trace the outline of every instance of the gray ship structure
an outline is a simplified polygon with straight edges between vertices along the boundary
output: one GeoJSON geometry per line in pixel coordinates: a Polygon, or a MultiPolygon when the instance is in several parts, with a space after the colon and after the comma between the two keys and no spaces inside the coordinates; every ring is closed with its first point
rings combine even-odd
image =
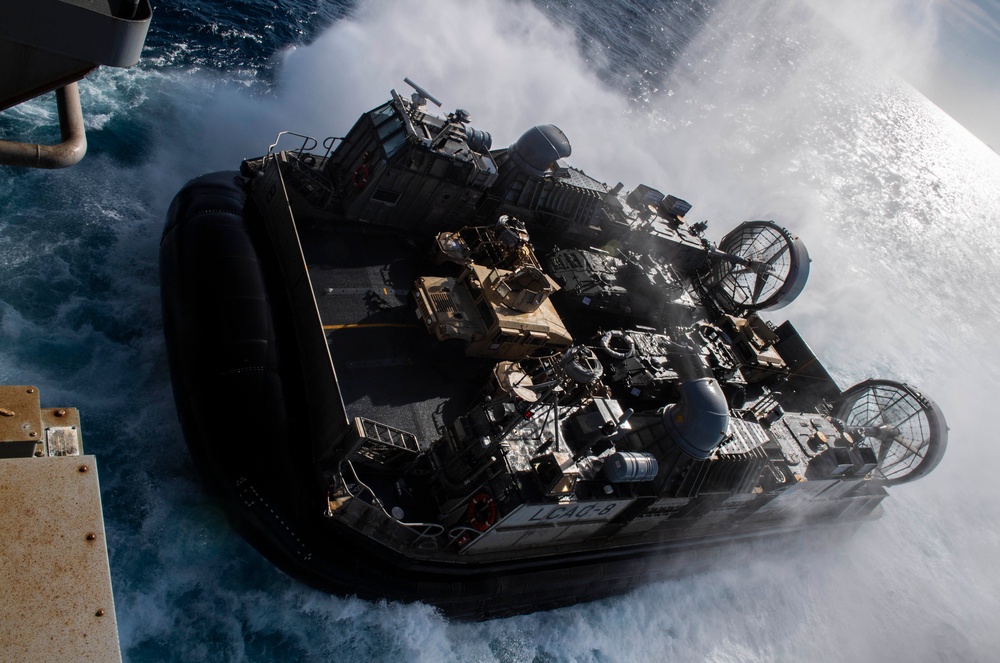
{"type": "Polygon", "coordinates": [[[193,455],[244,535],[281,569],[323,590],[371,599],[427,602],[458,618],[486,618],[560,606],[613,594],[679,572],[707,551],[818,530],[845,534],[879,515],[887,487],[923,476],[939,463],[947,442],[947,426],[939,407],[911,385],[871,379],[842,390],[789,322],[772,325],[759,312],[782,307],[802,292],[810,262],[803,242],[773,221],[745,221],[715,243],[704,237],[706,224],[686,222],[689,203],[646,186],[609,186],[564,163],[571,150],[568,138],[554,125],[533,126],[508,148],[496,149],[463,109],[441,116],[429,111],[433,96],[408,80],[412,89],[363,114],[347,135],[322,141],[284,132],[262,157],[244,160],[239,171],[208,174],[188,182],[170,208],[161,246],[161,280],[166,340],[180,422],[193,455]]]}

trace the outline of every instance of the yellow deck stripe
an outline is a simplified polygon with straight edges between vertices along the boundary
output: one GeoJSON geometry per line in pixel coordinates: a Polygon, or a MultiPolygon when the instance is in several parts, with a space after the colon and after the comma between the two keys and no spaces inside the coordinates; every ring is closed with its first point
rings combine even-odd
{"type": "Polygon", "coordinates": [[[351,324],[329,325],[324,325],[322,329],[327,330],[353,329],[357,328],[375,328],[379,327],[394,328],[415,328],[419,326],[415,323],[349,323],[351,324]]]}

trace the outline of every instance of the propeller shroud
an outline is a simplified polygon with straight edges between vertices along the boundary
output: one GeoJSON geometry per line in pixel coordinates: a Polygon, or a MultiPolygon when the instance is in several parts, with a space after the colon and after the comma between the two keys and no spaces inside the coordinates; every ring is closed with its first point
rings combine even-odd
{"type": "Polygon", "coordinates": [[[794,300],[803,289],[808,278],[810,258],[803,242],[773,221],[746,221],[722,238],[713,257],[709,289],[715,302],[727,313],[740,315],[748,312],[766,309],[779,309],[794,300]]]}
{"type": "Polygon", "coordinates": [[[939,464],[947,446],[948,428],[943,413],[937,404],[909,385],[891,380],[869,379],[844,391],[834,404],[832,416],[844,424],[845,429],[854,439],[856,445],[871,448],[877,459],[876,476],[891,485],[908,482],[928,474],[939,464]]]}

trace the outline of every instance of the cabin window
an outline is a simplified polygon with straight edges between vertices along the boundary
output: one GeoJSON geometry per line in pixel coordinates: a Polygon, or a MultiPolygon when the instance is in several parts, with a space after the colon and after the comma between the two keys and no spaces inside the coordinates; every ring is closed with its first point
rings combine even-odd
{"type": "Polygon", "coordinates": [[[370,113],[370,116],[374,124],[377,126],[384,122],[388,118],[394,117],[396,113],[394,108],[390,102],[375,110],[370,113]]]}
{"type": "Polygon", "coordinates": [[[397,133],[393,134],[383,141],[383,147],[387,159],[391,159],[406,143],[406,132],[401,130],[397,133]]]}
{"type": "Polygon", "coordinates": [[[392,103],[388,103],[368,114],[375,127],[378,137],[381,142],[387,158],[394,156],[406,142],[406,132],[403,121],[392,103]]]}
{"type": "Polygon", "coordinates": [[[491,306],[485,298],[481,298],[475,303],[482,321],[488,326],[491,326],[496,319],[491,306]]]}
{"type": "Polygon", "coordinates": [[[403,125],[401,120],[397,118],[392,118],[392,119],[378,126],[377,131],[380,139],[384,141],[392,134],[402,130],[403,125]]]}
{"type": "Polygon", "coordinates": [[[514,343],[518,341],[520,337],[518,333],[507,330],[501,330],[496,339],[498,343],[514,343]]]}
{"type": "Polygon", "coordinates": [[[402,195],[398,192],[397,192],[384,188],[378,188],[372,197],[372,200],[391,206],[396,205],[402,195]]]}

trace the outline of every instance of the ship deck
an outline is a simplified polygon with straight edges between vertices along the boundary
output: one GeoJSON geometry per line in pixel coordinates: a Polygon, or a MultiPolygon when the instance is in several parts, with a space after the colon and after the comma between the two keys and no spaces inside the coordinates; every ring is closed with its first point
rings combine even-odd
{"type": "Polygon", "coordinates": [[[467,359],[458,351],[442,346],[416,317],[411,290],[416,277],[441,271],[426,259],[428,252],[394,235],[308,230],[302,233],[303,251],[348,418],[363,417],[415,434],[423,448],[438,438],[441,425],[468,411],[487,380],[491,362],[467,359]]]}

